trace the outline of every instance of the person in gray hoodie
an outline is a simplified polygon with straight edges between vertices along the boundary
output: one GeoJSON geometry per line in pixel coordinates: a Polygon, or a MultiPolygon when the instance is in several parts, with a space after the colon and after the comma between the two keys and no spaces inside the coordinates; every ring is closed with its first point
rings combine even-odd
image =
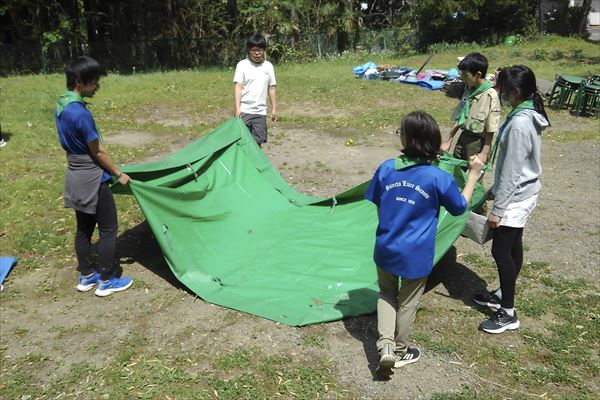
{"type": "Polygon", "coordinates": [[[497,159],[494,180],[490,195],[493,200],[493,205],[488,217],[488,223],[493,230],[492,253],[498,269],[500,284],[500,288],[485,294],[474,296],[473,302],[497,310],[490,318],[479,325],[482,330],[489,333],[501,333],[507,330],[517,329],[520,325],[514,306],[516,281],[523,262],[523,250],[522,241],[523,229],[528,218],[535,207],[541,187],[539,179],[542,172],[541,159],[541,132],[550,124],[543,105],[543,100],[537,89],[536,79],[532,70],[525,65],[516,65],[502,70],[498,76],[496,86],[503,103],[512,105],[512,109],[497,136],[491,158],[493,162],[497,152],[497,159]]]}

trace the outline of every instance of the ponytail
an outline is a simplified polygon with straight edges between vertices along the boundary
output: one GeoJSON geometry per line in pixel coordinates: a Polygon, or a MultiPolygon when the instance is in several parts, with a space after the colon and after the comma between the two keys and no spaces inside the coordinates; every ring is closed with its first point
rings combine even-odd
{"type": "Polygon", "coordinates": [[[499,87],[502,93],[507,93],[514,90],[518,90],[523,100],[532,99],[533,101],[535,111],[542,115],[549,123],[549,119],[545,110],[543,103],[543,99],[538,90],[535,75],[531,69],[524,65],[513,65],[513,66],[505,68],[499,73],[497,80],[497,87],[499,87]]]}
{"type": "Polygon", "coordinates": [[[533,95],[533,103],[535,111],[536,111],[540,114],[547,120],[549,125],[550,125],[550,121],[545,110],[543,102],[543,99],[539,91],[536,91],[533,95]]]}

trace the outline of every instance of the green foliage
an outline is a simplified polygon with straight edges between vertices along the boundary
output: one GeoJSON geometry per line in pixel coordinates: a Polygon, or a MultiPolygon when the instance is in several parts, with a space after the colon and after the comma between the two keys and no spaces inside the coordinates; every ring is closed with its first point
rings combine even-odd
{"type": "Polygon", "coordinates": [[[454,52],[462,54],[467,54],[468,52],[475,51],[483,47],[479,44],[475,42],[455,42],[451,43],[445,42],[431,44],[428,48],[428,53],[433,53],[454,52]]]}
{"type": "Polygon", "coordinates": [[[476,392],[471,389],[468,385],[463,385],[463,391],[460,393],[435,393],[431,396],[431,400],[475,400],[479,398],[476,392]]]}
{"type": "Polygon", "coordinates": [[[533,53],[532,58],[539,61],[545,61],[548,57],[548,52],[546,49],[542,48],[536,48],[533,53]]]}
{"type": "MultiPolygon", "coordinates": [[[[214,347],[212,341],[222,340],[223,330],[192,336],[204,327],[183,320],[172,342],[167,334],[116,342],[91,320],[74,327],[55,328],[52,323],[47,327],[56,347],[71,346],[93,336],[93,340],[81,347],[81,358],[89,361],[60,366],[51,353],[16,357],[0,348],[2,371],[1,399],[40,398],[139,398],[204,399],[225,398],[324,398],[355,398],[342,390],[355,387],[338,381],[339,374],[347,377],[346,363],[330,364],[339,346],[329,345],[330,327],[293,328],[292,335],[302,334],[296,355],[269,356],[274,350],[269,343],[267,355],[252,347],[214,347]],[[203,346],[184,354],[179,346],[203,346]]],[[[477,378],[474,374],[523,392],[542,394],[553,388],[552,398],[595,398],[593,383],[600,372],[597,356],[600,339],[600,300],[595,283],[560,279],[560,268],[543,261],[524,265],[519,280],[518,311],[523,325],[518,331],[492,337],[476,330],[485,315],[456,299],[438,295],[439,287],[424,297],[428,312],[419,311],[412,340],[423,346],[429,360],[439,365],[456,362],[471,386],[458,393],[439,393],[430,395],[437,400],[519,397],[515,392],[502,390],[477,378]],[[502,361],[508,368],[497,368],[502,361]]],[[[65,85],[62,74],[0,78],[2,129],[9,143],[1,151],[0,227],[3,252],[20,255],[19,266],[11,274],[0,299],[8,309],[28,306],[28,301],[50,301],[58,293],[66,299],[72,298],[73,235],[75,223],[72,211],[63,209],[61,196],[65,154],[58,144],[50,109],[65,85]],[[15,278],[42,275],[35,291],[25,291],[15,278]]],[[[418,67],[427,55],[398,58],[391,54],[346,54],[307,64],[281,63],[276,69],[282,105],[278,131],[314,130],[323,135],[339,133],[342,141],[352,133],[353,140],[366,143],[393,134],[399,120],[412,108],[427,109],[443,127],[451,125],[449,111],[457,102],[442,95],[431,94],[413,86],[353,79],[350,69],[372,58],[374,62],[418,67]],[[293,113],[310,105],[316,112],[299,115],[293,113]],[[363,104],[377,104],[376,110],[363,104]]],[[[215,69],[128,75],[109,74],[91,103],[96,122],[108,141],[107,147],[120,163],[137,163],[170,150],[167,144],[195,140],[231,115],[233,70],[215,69]],[[157,140],[132,147],[110,143],[113,136],[136,131],[148,132],[157,140]],[[164,119],[175,113],[182,120],[189,118],[189,126],[164,126],[164,119]]],[[[529,55],[537,48],[560,49],[570,57],[559,61],[524,60],[541,78],[552,79],[565,61],[572,74],[600,73],[599,65],[571,61],[572,49],[581,49],[583,55],[593,54],[597,46],[574,38],[549,36],[518,44],[523,53],[529,55]]],[[[576,118],[564,112],[549,110],[551,120],[563,119],[547,134],[546,141],[598,143],[597,121],[576,118]]],[[[133,305],[143,311],[130,316],[139,332],[148,332],[147,315],[160,316],[157,307],[170,304],[182,295],[168,285],[143,283],[151,277],[140,272],[135,291],[160,292],[147,301],[133,305]]],[[[478,253],[464,254],[457,260],[490,283],[498,277],[492,257],[478,253]]],[[[144,221],[132,196],[117,196],[120,233],[144,221]]],[[[469,49],[465,46],[440,48],[429,65],[441,69],[456,65],[456,52],[469,49]]],[[[499,66],[515,62],[514,48],[503,45],[488,48],[477,46],[484,54],[495,54],[490,65],[499,66]]],[[[8,337],[18,335],[36,352],[54,347],[35,344],[35,329],[18,329],[2,321],[8,337]]],[[[78,298],[60,312],[71,312],[87,304],[78,298]]],[[[220,323],[232,324],[237,312],[222,314],[220,323]]],[[[106,303],[107,309],[121,304],[117,297],[106,303]]],[[[322,172],[327,166],[316,161],[311,167],[322,172]]]]}
{"type": "Polygon", "coordinates": [[[551,52],[551,56],[550,54],[552,60],[558,60],[564,58],[565,54],[564,53],[561,49],[556,49],[551,52]]]}
{"type": "Polygon", "coordinates": [[[326,338],[323,334],[315,333],[308,333],[310,334],[303,335],[302,338],[303,345],[307,347],[315,347],[313,348],[323,349],[327,347],[327,343],[326,338]]]}
{"type": "Polygon", "coordinates": [[[416,342],[424,346],[427,350],[442,354],[460,354],[464,351],[461,346],[454,343],[449,342],[448,340],[444,341],[437,339],[432,338],[432,337],[424,333],[420,332],[414,332],[412,335],[412,339],[416,342]]]}
{"type": "Polygon", "coordinates": [[[310,37],[305,36],[297,40],[291,41],[286,37],[277,37],[271,40],[269,46],[269,59],[276,63],[294,63],[311,61],[316,59],[318,55],[314,45],[315,42],[311,39],[316,38],[316,34],[310,37]]]}
{"type": "Polygon", "coordinates": [[[585,28],[587,24],[588,14],[590,11],[590,4],[580,4],[571,6],[569,0],[559,0],[553,2],[555,8],[544,16],[545,32],[557,34],[564,36],[577,35],[585,39],[590,35],[585,28]]]}
{"type": "Polygon", "coordinates": [[[584,52],[582,49],[578,48],[573,48],[569,51],[571,52],[571,56],[575,61],[579,62],[583,62],[585,59],[584,52]]]}
{"type": "Polygon", "coordinates": [[[505,36],[515,34],[529,35],[535,31],[535,21],[534,17],[537,1],[533,0],[522,1],[518,0],[470,0],[466,1],[450,0],[424,0],[416,3],[413,10],[414,18],[419,29],[419,46],[423,49],[442,38],[449,42],[501,42],[505,36]]]}

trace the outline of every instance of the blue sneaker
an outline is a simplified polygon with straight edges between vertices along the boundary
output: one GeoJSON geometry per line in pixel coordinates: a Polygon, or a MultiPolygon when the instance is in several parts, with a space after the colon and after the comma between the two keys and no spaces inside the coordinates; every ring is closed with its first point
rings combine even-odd
{"type": "Polygon", "coordinates": [[[95,296],[105,297],[110,295],[110,294],[126,290],[131,286],[133,282],[131,277],[123,277],[119,278],[114,276],[107,280],[99,280],[95,292],[95,296]]]}
{"type": "Polygon", "coordinates": [[[86,292],[92,289],[96,286],[100,279],[101,275],[97,272],[93,272],[92,274],[86,276],[81,274],[78,279],[78,284],[76,289],[81,292],[86,292]]]}

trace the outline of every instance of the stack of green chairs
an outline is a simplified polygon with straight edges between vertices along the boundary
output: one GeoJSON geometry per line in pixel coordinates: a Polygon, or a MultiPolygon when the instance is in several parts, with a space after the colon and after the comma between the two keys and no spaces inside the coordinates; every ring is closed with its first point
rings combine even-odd
{"type": "Polygon", "coordinates": [[[580,116],[594,115],[596,118],[600,118],[600,76],[595,76],[581,86],[577,91],[572,109],[573,114],[580,116]]]}
{"type": "Polygon", "coordinates": [[[566,108],[568,109],[572,107],[578,90],[582,88],[587,78],[570,75],[557,75],[555,81],[555,82],[549,97],[548,102],[549,107],[553,109],[561,109],[566,108]]]}

